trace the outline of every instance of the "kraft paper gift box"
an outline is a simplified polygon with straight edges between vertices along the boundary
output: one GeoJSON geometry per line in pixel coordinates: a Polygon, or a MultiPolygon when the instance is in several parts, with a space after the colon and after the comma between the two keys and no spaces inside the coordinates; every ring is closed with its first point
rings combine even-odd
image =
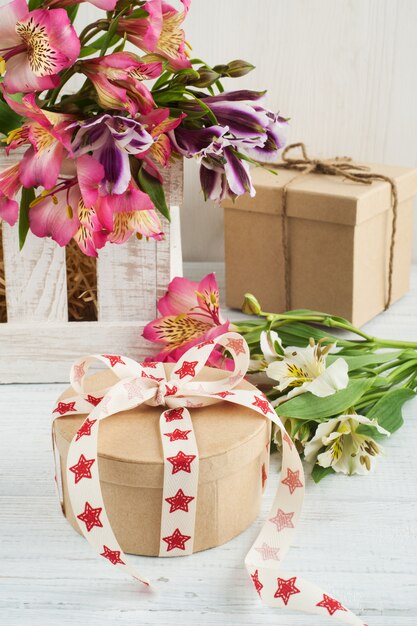
{"type": "MultiPolygon", "coordinates": [[[[200,551],[225,543],[251,525],[259,513],[263,488],[268,470],[269,449],[271,421],[248,408],[221,401],[212,405],[191,409],[191,415],[199,452],[199,481],[197,501],[194,551],[200,551]]],[[[98,458],[101,488],[109,520],[122,549],[126,552],[141,555],[157,556],[159,551],[164,469],[159,424],[161,407],[141,406],[106,418],[100,425],[98,444],[98,458]]],[[[54,428],[61,468],[65,468],[70,441],[80,427],[86,416],[76,415],[56,419],[54,428]]],[[[114,384],[117,379],[112,371],[98,373],[86,380],[86,392],[93,394],[99,389],[114,384]]],[[[61,471],[65,515],[75,530],[80,531],[69,501],[65,472],[61,471]]],[[[225,373],[205,366],[200,374],[206,381],[223,377],[225,373]]],[[[61,400],[72,396],[75,392],[70,388],[62,395],[61,400]]],[[[245,380],[235,388],[253,388],[245,380]]],[[[165,365],[166,372],[170,372],[170,365],[165,365]]]]}
{"type": "MultiPolygon", "coordinates": [[[[384,310],[387,298],[392,218],[391,185],[385,181],[375,181],[369,185],[334,176],[314,173],[303,175],[293,170],[277,169],[277,176],[262,168],[256,168],[252,172],[256,195],[253,199],[247,195],[223,202],[225,213],[226,300],[228,307],[241,308],[246,291],[254,293],[265,311],[282,312],[286,310],[285,263],[282,242],[283,220],[282,216],[283,188],[289,183],[286,193],[287,219],[287,242],[290,261],[290,309],[307,308],[345,317],[356,325],[361,325],[384,310]]],[[[370,164],[370,171],[391,177],[395,180],[398,192],[398,214],[395,240],[391,304],[407,292],[409,286],[412,240],[412,213],[413,197],[417,192],[417,170],[399,167],[370,164]]]]}

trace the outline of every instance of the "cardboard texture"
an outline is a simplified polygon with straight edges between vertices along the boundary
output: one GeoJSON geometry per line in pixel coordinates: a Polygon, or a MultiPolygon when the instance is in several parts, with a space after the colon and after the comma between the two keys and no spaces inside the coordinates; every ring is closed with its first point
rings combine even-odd
{"type": "MultiPolygon", "coordinates": [[[[290,289],[291,309],[308,308],[342,316],[359,326],[384,310],[387,295],[389,254],[392,221],[391,188],[387,182],[376,181],[369,185],[353,182],[339,177],[315,174],[302,175],[298,172],[278,169],[276,175],[258,167],[252,173],[257,194],[255,198],[241,196],[234,202],[225,200],[226,304],[232,308],[241,308],[246,291],[253,293],[266,311],[283,312],[285,307],[284,259],[282,245],[282,209],[283,187],[292,180],[287,190],[288,245],[290,254],[290,289]]],[[[399,200],[394,257],[392,303],[408,292],[411,258],[413,197],[417,192],[417,170],[392,166],[368,164],[370,171],[393,177],[397,184],[399,200]]]]}
{"type": "MultiPolygon", "coordinates": [[[[259,512],[262,493],[262,465],[268,471],[269,448],[271,421],[249,409],[223,401],[206,407],[190,409],[199,451],[199,480],[194,551],[201,551],[227,542],[252,524],[259,512]]],[[[100,481],[107,513],[117,539],[125,552],[141,555],[157,556],[159,551],[163,477],[164,468],[159,428],[159,419],[163,407],[142,406],[108,417],[100,424],[98,450],[100,481]]],[[[61,469],[65,467],[69,444],[85,417],[79,415],[56,419],[55,424],[56,441],[60,457],[61,469]]],[[[86,382],[87,393],[92,393],[117,381],[114,374],[109,371],[97,373],[86,382]]],[[[73,527],[80,532],[69,501],[65,473],[61,471],[65,515],[73,527]]],[[[224,372],[205,367],[197,378],[212,379],[224,376],[224,372]]],[[[62,395],[62,399],[72,395],[74,390],[69,389],[62,395]]],[[[250,388],[251,384],[244,382],[236,388],[250,388]]],[[[168,371],[173,366],[165,365],[168,371]]]]}

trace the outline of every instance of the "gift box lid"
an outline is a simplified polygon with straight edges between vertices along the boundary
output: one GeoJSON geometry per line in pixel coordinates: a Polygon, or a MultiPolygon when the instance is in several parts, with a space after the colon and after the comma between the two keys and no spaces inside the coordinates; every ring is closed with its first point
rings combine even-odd
{"type": "MultiPolygon", "coordinates": [[[[160,414],[165,408],[141,405],[136,408],[110,416],[101,422],[99,430],[98,453],[101,481],[131,486],[143,486],[149,488],[162,488],[163,480],[163,458],[159,427],[160,414]]],[[[228,402],[222,401],[208,406],[190,409],[199,451],[199,482],[211,482],[238,470],[258,457],[269,441],[270,420],[247,408],[228,402]]],[[[57,418],[54,426],[58,449],[62,455],[66,455],[70,442],[86,416],[77,415],[57,418]]],[[[117,382],[116,376],[109,370],[91,376],[86,382],[86,392],[93,394],[99,389],[117,382]]],[[[196,379],[213,380],[224,377],[224,372],[212,368],[204,367],[196,379]]],[[[62,394],[61,400],[75,394],[70,387],[62,394]]],[[[255,388],[249,383],[244,381],[235,388],[255,388]]],[[[165,368],[168,373],[172,365],[165,363],[165,368]]]]}
{"type": "MultiPolygon", "coordinates": [[[[355,225],[372,218],[378,214],[391,209],[391,185],[384,181],[374,181],[370,184],[358,183],[342,177],[313,173],[304,175],[294,170],[276,169],[277,175],[261,167],[251,169],[253,184],[257,193],[253,199],[247,193],[234,201],[228,199],[222,202],[223,208],[233,208],[251,212],[281,215],[282,211],[283,188],[289,183],[287,190],[287,213],[289,217],[351,225],[355,225]]],[[[410,198],[417,193],[417,169],[376,164],[362,163],[372,172],[393,178],[396,182],[399,203],[410,198]]]]}

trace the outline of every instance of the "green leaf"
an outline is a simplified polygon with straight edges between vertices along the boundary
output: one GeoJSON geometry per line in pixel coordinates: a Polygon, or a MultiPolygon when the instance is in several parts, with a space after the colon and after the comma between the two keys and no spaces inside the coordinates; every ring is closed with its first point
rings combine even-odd
{"type": "Polygon", "coordinates": [[[32,11],[41,7],[43,3],[43,0],[29,0],[28,7],[29,11],[32,11]]]}
{"type": "Polygon", "coordinates": [[[145,18],[149,16],[149,13],[145,10],[142,8],[138,8],[134,10],[129,14],[129,19],[141,19],[145,18]]]}
{"type": "Polygon", "coordinates": [[[0,133],[6,135],[12,130],[21,126],[22,122],[22,117],[12,110],[9,106],[4,100],[0,99],[0,133]]]}
{"type": "Polygon", "coordinates": [[[312,420],[320,422],[330,417],[340,415],[353,406],[359,401],[363,394],[372,385],[372,380],[368,379],[354,379],[349,381],[349,383],[347,387],[329,396],[323,398],[316,396],[309,392],[302,394],[283,403],[277,410],[278,417],[291,417],[303,420],[312,420]]]}
{"type": "Polygon", "coordinates": [[[315,483],[319,483],[322,479],[331,474],[335,473],[334,469],[331,467],[324,468],[316,464],[313,469],[311,473],[311,475],[315,483]]]}
{"type": "Polygon", "coordinates": [[[141,190],[148,194],[156,208],[170,221],[170,213],[166,202],[164,189],[162,183],[157,179],[151,175],[142,167],[138,173],[138,182],[141,190]]]}
{"type": "Polygon", "coordinates": [[[76,17],[79,7],[79,5],[76,5],[68,7],[65,9],[71,22],[72,23],[73,23],[76,17]]]}
{"type": "Polygon", "coordinates": [[[110,24],[109,28],[104,38],[100,51],[100,56],[102,56],[106,53],[107,49],[114,45],[112,41],[115,36],[119,38],[115,41],[117,41],[121,38],[116,35],[116,32],[121,15],[119,14],[110,24]]]}
{"type": "Polygon", "coordinates": [[[292,322],[281,326],[272,324],[272,328],[276,330],[283,341],[285,345],[291,345],[305,347],[308,345],[310,337],[317,341],[324,338],[328,338],[332,342],[336,342],[340,345],[345,345],[350,343],[330,334],[319,328],[303,322],[292,322]]]}
{"type": "Polygon", "coordinates": [[[398,359],[401,352],[400,350],[383,353],[370,353],[356,356],[346,356],[342,354],[329,354],[327,358],[327,364],[329,365],[336,360],[341,357],[347,362],[349,371],[354,371],[372,365],[377,365],[387,363],[396,359],[398,359]]]}
{"type": "Polygon", "coordinates": [[[398,388],[387,392],[377,401],[367,413],[366,416],[370,419],[377,419],[379,425],[392,433],[399,429],[403,425],[402,408],[404,403],[416,396],[416,394],[413,390],[406,388],[398,388]]]}
{"type": "Polygon", "coordinates": [[[19,234],[19,246],[21,251],[23,247],[27,236],[29,228],[29,210],[31,202],[35,199],[35,194],[33,188],[25,189],[27,188],[22,188],[21,197],[18,228],[19,234]]]}
{"type": "Polygon", "coordinates": [[[87,46],[82,47],[80,51],[79,58],[83,58],[91,55],[96,53],[98,49],[91,45],[87,45],[87,46]]]}

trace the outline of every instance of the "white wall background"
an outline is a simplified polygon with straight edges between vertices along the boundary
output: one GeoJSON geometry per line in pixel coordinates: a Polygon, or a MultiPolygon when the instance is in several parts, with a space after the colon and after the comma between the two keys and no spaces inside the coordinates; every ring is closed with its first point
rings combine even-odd
{"type": "MultiPolygon", "coordinates": [[[[349,155],[358,159],[417,167],[417,0],[193,0],[186,24],[187,39],[193,47],[194,54],[213,64],[238,58],[248,59],[257,67],[249,76],[230,82],[236,88],[243,85],[257,89],[268,88],[268,106],[291,118],[288,141],[304,141],[312,154],[324,156],[349,155]]],[[[223,254],[222,211],[213,205],[204,202],[200,191],[195,163],[188,163],[186,170],[186,190],[182,218],[184,255],[187,260],[220,260],[223,254]]],[[[417,261],[417,209],[414,236],[414,260],[417,261]]]]}

